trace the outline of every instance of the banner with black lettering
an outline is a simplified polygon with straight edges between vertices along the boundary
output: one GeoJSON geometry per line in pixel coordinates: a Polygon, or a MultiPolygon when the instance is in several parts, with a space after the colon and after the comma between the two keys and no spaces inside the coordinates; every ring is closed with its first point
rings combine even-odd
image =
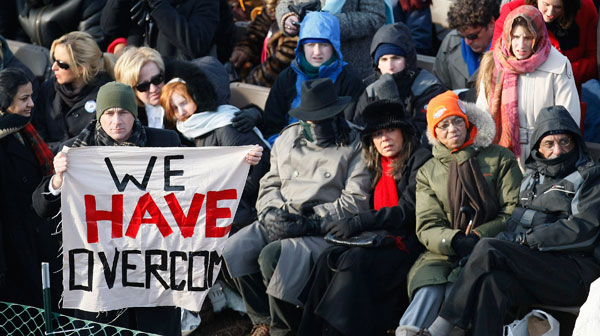
{"type": "Polygon", "coordinates": [[[209,289],[215,281],[223,261],[221,254],[241,197],[249,168],[244,159],[251,146],[236,147],[182,148],[98,147],[73,148],[68,151],[68,167],[61,195],[62,206],[64,307],[96,312],[132,307],[177,306],[198,312],[209,289]]]}

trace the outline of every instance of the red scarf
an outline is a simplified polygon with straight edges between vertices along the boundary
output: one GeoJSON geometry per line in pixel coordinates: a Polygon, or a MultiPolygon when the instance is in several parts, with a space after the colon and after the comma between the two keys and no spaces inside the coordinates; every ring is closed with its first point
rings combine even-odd
{"type": "Polygon", "coordinates": [[[39,135],[31,123],[27,123],[27,125],[18,132],[26,139],[26,142],[30,144],[32,150],[41,166],[42,172],[44,176],[50,175],[54,173],[53,165],[53,161],[54,155],[50,150],[47,145],[39,135]]]}
{"type": "Polygon", "coordinates": [[[374,195],[374,206],[375,210],[379,210],[380,208],[398,206],[398,197],[396,181],[394,179],[392,175],[392,170],[393,160],[382,156],[381,158],[382,174],[380,179],[377,184],[375,188],[374,195]]]}
{"type": "Polygon", "coordinates": [[[520,74],[533,72],[546,61],[551,49],[551,45],[541,12],[533,6],[524,5],[515,9],[508,15],[503,28],[502,38],[497,41],[493,49],[493,55],[496,68],[494,72],[493,83],[494,87],[489,98],[490,111],[495,121],[497,130],[494,142],[509,149],[518,157],[521,153],[518,108],[518,79],[520,74]],[[519,60],[511,53],[511,31],[513,22],[516,17],[523,17],[528,23],[529,30],[534,36],[534,54],[527,59],[519,60]]]}

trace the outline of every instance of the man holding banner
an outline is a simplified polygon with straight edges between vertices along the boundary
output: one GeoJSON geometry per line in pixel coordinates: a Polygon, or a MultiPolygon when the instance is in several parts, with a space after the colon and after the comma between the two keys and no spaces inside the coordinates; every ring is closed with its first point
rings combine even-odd
{"type": "Polygon", "coordinates": [[[76,316],[85,319],[162,335],[181,335],[179,307],[197,311],[220,269],[222,246],[228,235],[250,165],[258,163],[262,154],[262,147],[237,147],[206,150],[191,148],[137,148],[133,150],[126,147],[180,147],[179,136],[173,131],[145,127],[139,122],[134,92],[128,85],[111,81],[100,88],[97,98],[96,117],[77,137],[67,141],[68,151],[57,154],[54,160],[56,174],[43,180],[33,195],[33,206],[41,217],[52,217],[61,212],[63,223],[63,307],[76,309],[76,316]]]}

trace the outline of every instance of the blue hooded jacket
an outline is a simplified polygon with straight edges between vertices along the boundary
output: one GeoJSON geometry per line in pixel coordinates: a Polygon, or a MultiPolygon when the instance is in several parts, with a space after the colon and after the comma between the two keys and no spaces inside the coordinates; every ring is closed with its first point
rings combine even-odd
{"type": "MultiPolygon", "coordinates": [[[[329,41],[333,47],[337,55],[337,59],[332,63],[328,65],[320,67],[318,78],[330,78],[334,84],[343,68],[347,63],[343,61],[343,56],[341,52],[340,31],[339,21],[335,16],[326,12],[311,12],[306,15],[301,24],[299,36],[299,42],[295,50],[296,57],[291,64],[292,69],[297,73],[297,77],[295,85],[297,94],[292,103],[291,108],[296,108],[300,103],[301,86],[303,82],[309,79],[299,66],[299,58],[303,51],[303,40],[308,39],[325,39],[329,41]]],[[[294,117],[290,117],[289,123],[297,121],[294,117]]]]}

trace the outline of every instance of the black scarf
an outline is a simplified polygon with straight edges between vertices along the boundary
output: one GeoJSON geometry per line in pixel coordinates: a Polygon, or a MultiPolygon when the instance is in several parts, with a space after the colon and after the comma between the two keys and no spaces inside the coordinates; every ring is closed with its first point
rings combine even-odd
{"type": "Polygon", "coordinates": [[[577,23],[574,20],[568,29],[563,29],[558,22],[560,20],[555,20],[550,23],[546,23],[547,29],[553,33],[559,44],[560,48],[563,52],[569,50],[578,46],[580,39],[580,29],[577,23]]]}
{"type": "Polygon", "coordinates": [[[63,111],[63,106],[69,109],[74,105],[87,97],[91,91],[95,88],[95,85],[88,84],[81,87],[75,90],[71,84],[71,83],[61,85],[54,79],[54,88],[56,92],[55,101],[54,99],[53,108],[57,111],[63,111]]]}
{"type": "Polygon", "coordinates": [[[341,113],[335,117],[312,123],[307,123],[303,121],[300,122],[303,129],[303,134],[307,140],[314,143],[320,147],[324,148],[334,144],[339,147],[340,146],[347,145],[349,142],[350,127],[342,116],[341,113]]]}
{"type": "Polygon", "coordinates": [[[534,160],[535,169],[541,174],[548,177],[557,178],[561,178],[570,174],[576,170],[580,155],[581,150],[579,145],[576,145],[570,152],[553,159],[547,159],[542,156],[537,149],[532,151],[531,154],[535,161],[534,160]]]}
{"type": "Polygon", "coordinates": [[[94,120],[91,121],[82,132],[78,135],[73,144],[72,147],[99,146],[131,146],[144,147],[147,139],[145,130],[139,119],[136,118],[133,126],[131,135],[126,141],[119,143],[110,137],[101,127],[101,123],[94,120]]]}

